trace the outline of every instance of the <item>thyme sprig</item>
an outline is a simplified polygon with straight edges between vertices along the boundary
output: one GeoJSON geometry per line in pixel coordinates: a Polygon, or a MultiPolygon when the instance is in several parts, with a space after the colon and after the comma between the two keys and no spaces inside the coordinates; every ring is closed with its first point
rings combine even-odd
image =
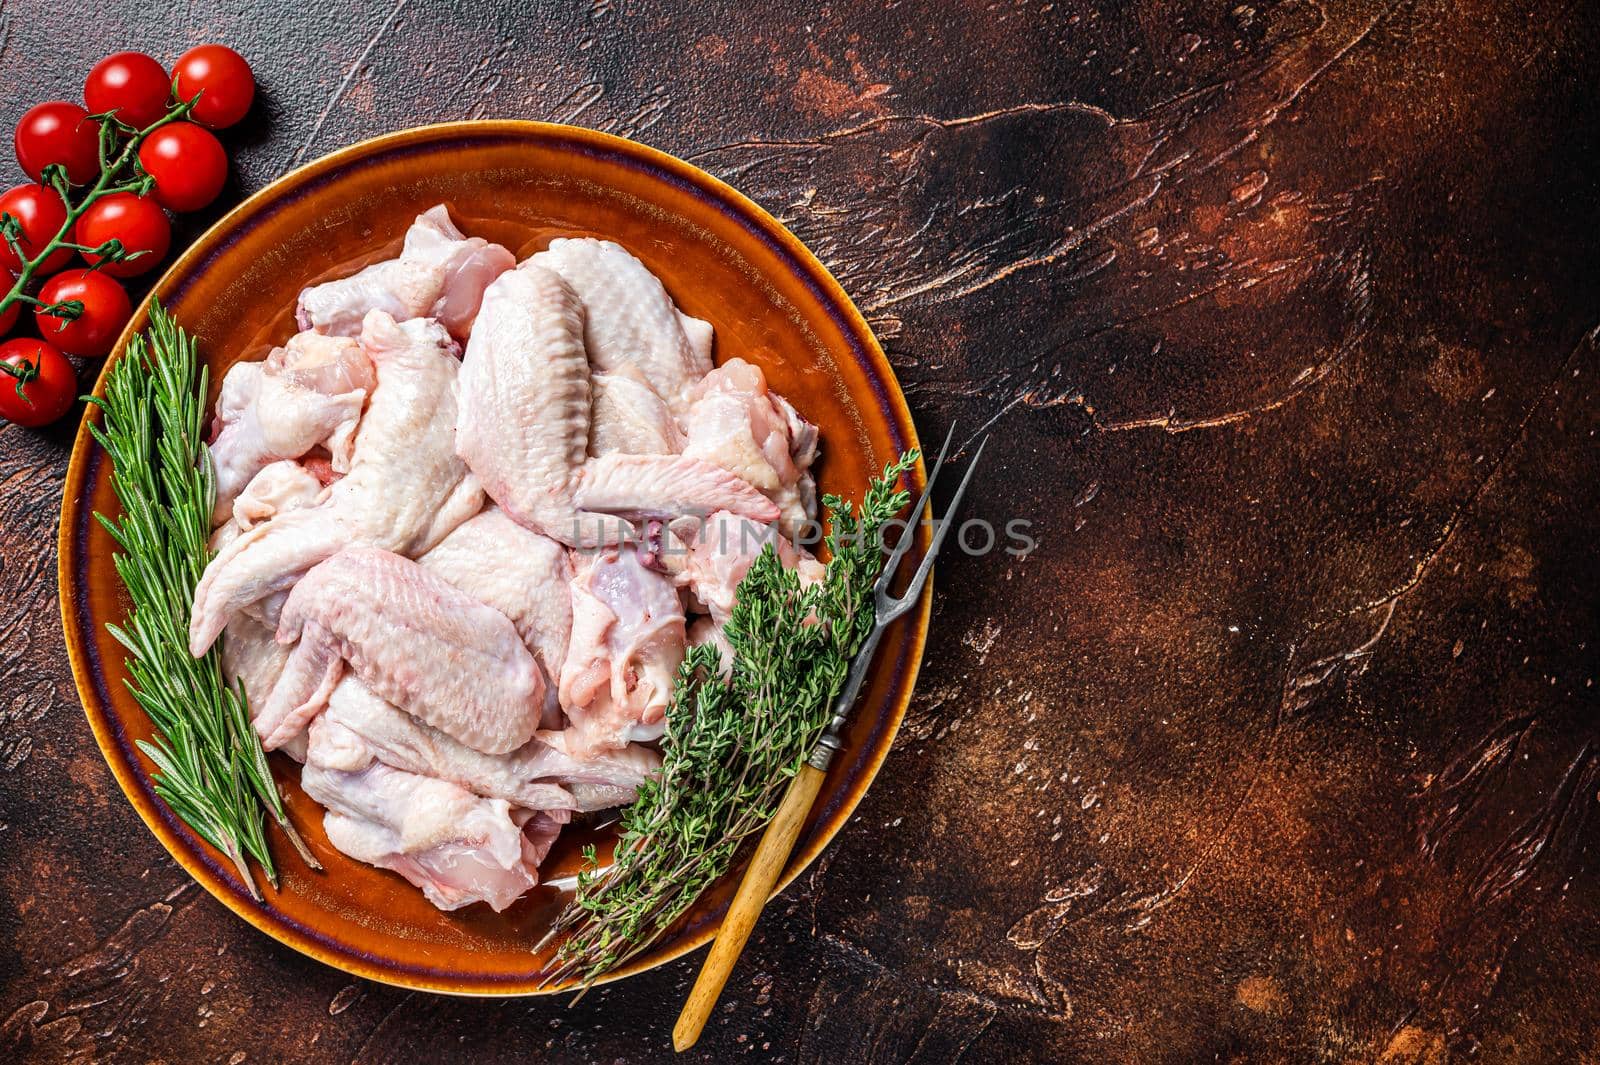
{"type": "Polygon", "coordinates": [[[640,788],[636,801],[624,809],[612,863],[601,869],[594,849],[586,849],[587,868],[579,874],[577,892],[544,941],[564,934],[546,984],[575,976],[584,987],[652,945],[731,865],[743,841],[762,830],[775,813],[787,785],[819,738],[854,657],[872,626],[872,611],[865,608],[882,567],[882,533],[910,498],[899,482],[918,457],[914,450],[888,465],[867,491],[859,511],[837,496],[826,496],[828,565],[824,580],[803,588],[796,572],[783,566],[771,545],[764,548],[738,586],[736,604],[723,632],[733,651],[732,671],[725,682],[717,649],[709,644],[690,649],[677,675],[673,700],[667,712],[660,775],[640,788]]]}
{"type": "Polygon", "coordinates": [[[263,811],[281,826],[308,865],[318,867],[288,820],[249,717],[243,690],[224,683],[217,648],[197,660],[188,653],[187,626],[194,590],[209,559],[208,537],[215,493],[214,472],[203,439],[208,373],[197,357],[196,343],[152,300],[149,327],[133,341],[107,374],[104,399],[86,397],[103,411],[103,426],[90,423],[91,434],[112,459],[112,483],[123,512],[119,521],[94,514],[120,549],[113,562],[133,604],[125,624],[106,627],[129,652],[127,686],[155,725],[156,739],[137,744],[156,766],[155,791],[183,821],[229,858],[254,897],[260,897],[246,859],[254,859],[275,887],[277,874],[265,837],[263,811]]]}

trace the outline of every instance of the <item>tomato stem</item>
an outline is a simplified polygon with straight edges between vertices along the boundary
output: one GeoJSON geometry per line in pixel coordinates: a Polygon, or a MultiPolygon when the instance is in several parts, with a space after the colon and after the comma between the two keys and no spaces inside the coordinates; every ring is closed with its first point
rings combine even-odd
{"type": "MultiPolygon", "coordinates": [[[[64,172],[56,164],[46,168],[44,184],[58,192],[68,212],[65,221],[53,238],[31,259],[24,255],[18,238],[21,232],[20,221],[5,213],[0,213],[0,234],[22,265],[10,289],[0,301],[0,315],[17,303],[38,303],[24,292],[47,259],[61,249],[99,254],[106,246],[89,248],[68,239],[76,223],[89,207],[105,195],[118,192],[148,193],[154,181],[135,166],[134,177],[123,181],[123,173],[132,164],[136,164],[138,148],[149,135],[163,126],[186,117],[193,108],[196,98],[174,103],[165,115],[144,129],[133,131],[117,153],[111,154],[118,130],[109,135],[102,124],[100,174],[76,206],[72,204],[64,172]]],[[[20,396],[22,382],[17,387],[20,396]]]]}
{"type": "Polygon", "coordinates": [[[32,400],[25,391],[25,386],[40,375],[37,362],[21,359],[14,363],[9,361],[0,361],[0,372],[12,377],[15,382],[15,390],[18,397],[30,407],[34,405],[32,400]]]}
{"type": "Polygon", "coordinates": [[[57,332],[64,330],[70,322],[76,320],[82,316],[84,309],[84,303],[80,300],[73,299],[49,304],[34,301],[37,308],[36,314],[58,318],[57,332]]]}

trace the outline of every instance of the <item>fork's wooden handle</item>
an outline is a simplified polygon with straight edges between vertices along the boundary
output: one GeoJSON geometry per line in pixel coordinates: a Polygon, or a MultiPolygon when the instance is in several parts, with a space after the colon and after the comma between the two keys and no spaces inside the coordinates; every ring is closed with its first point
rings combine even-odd
{"type": "Polygon", "coordinates": [[[680,1053],[695,1044],[758,918],[786,864],[802,826],[824,780],[824,772],[806,764],[793,779],[773,819],[765,831],[673,1031],[674,1049],[680,1053]]]}

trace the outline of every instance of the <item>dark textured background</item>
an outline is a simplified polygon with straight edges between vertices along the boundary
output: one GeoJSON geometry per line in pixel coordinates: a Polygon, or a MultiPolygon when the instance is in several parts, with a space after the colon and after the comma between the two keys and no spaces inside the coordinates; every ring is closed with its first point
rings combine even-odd
{"type": "MultiPolygon", "coordinates": [[[[0,13],[0,124],[39,98],[76,95],[82,74],[102,52],[136,45],[168,60],[193,42],[226,40],[255,63],[264,97],[241,131],[228,203],[299,162],[368,135],[433,120],[512,115],[573,122],[640,138],[724,176],[786,221],[835,272],[879,330],[926,436],[991,423],[997,433],[975,509],[987,518],[1032,517],[1041,543],[1027,559],[954,557],[943,567],[928,664],[898,746],[852,824],[767,916],[694,1058],[785,1061],[1436,1062],[1600,1061],[1599,727],[1596,696],[1600,378],[1600,10],[1585,2],[1276,3],[702,4],[660,8],[619,0],[484,7],[427,0],[336,5],[119,3],[95,18],[57,0],[4,0],[0,13]]],[[[659,1061],[698,957],[590,995],[583,1003],[454,1001],[354,982],[267,940],[193,886],[138,822],[101,761],[79,710],[60,643],[52,543],[68,434],[4,428],[0,449],[0,1060],[659,1061]]]]}

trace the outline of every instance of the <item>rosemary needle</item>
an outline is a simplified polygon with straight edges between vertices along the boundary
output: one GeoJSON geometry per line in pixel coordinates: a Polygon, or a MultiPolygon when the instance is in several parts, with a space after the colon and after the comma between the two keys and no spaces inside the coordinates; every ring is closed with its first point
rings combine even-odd
{"type": "Polygon", "coordinates": [[[667,714],[660,775],[640,788],[635,802],[624,809],[612,864],[601,870],[591,848],[574,897],[544,940],[564,935],[545,984],[576,976],[583,988],[650,946],[729,868],[742,841],[762,830],[774,814],[788,781],[798,770],[826,724],[829,709],[872,622],[872,610],[863,608],[882,567],[881,533],[909,500],[898,482],[918,457],[911,451],[892,464],[870,486],[858,512],[837,496],[826,497],[829,560],[824,580],[805,588],[768,544],[742,579],[724,635],[734,651],[730,678],[723,680],[719,652],[710,643],[690,649],[679,672],[667,714]]]}
{"type": "Polygon", "coordinates": [[[253,858],[274,887],[277,873],[265,838],[264,813],[278,823],[307,864],[320,869],[289,821],[249,717],[243,690],[224,683],[217,648],[197,660],[188,653],[187,624],[196,585],[209,559],[208,541],[215,491],[213,470],[203,440],[208,373],[197,357],[195,341],[153,300],[148,329],[135,337],[107,375],[104,399],[90,399],[103,411],[103,427],[90,423],[91,434],[112,459],[112,483],[123,512],[119,521],[95,514],[120,549],[113,562],[133,604],[124,624],[106,626],[129,652],[127,686],[155,725],[155,740],[137,744],[156,766],[155,791],[179,817],[231,861],[254,898],[261,898],[246,861],[253,858]]]}

